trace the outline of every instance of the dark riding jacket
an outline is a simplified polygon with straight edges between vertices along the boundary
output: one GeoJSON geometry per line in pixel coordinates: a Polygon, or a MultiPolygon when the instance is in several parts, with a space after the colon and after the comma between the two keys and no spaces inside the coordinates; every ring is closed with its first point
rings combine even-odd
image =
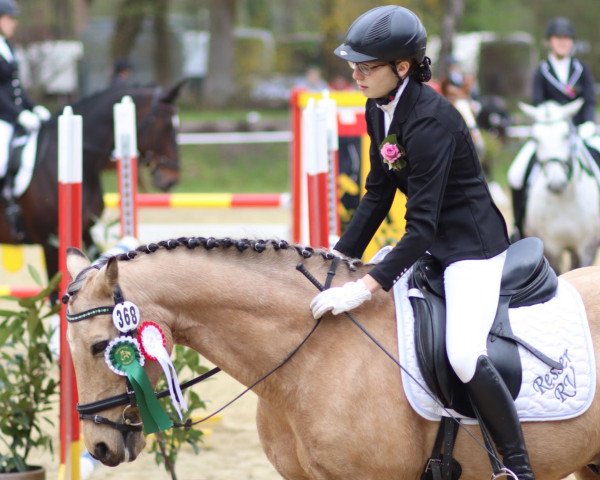
{"type": "Polygon", "coordinates": [[[572,58],[570,63],[568,79],[567,83],[561,82],[558,77],[549,60],[543,60],[534,74],[532,98],[534,106],[549,100],[553,100],[562,105],[581,97],[585,100],[583,105],[577,114],[573,118],[574,125],[579,125],[587,121],[595,121],[595,108],[596,104],[594,88],[594,80],[590,69],[582,62],[576,58],[572,58]]]}
{"type": "Polygon", "coordinates": [[[367,130],[371,140],[370,155],[370,171],[366,180],[366,191],[347,229],[334,248],[340,252],[351,257],[360,257],[390,209],[397,188],[407,196],[405,233],[390,253],[369,272],[388,291],[416,260],[428,251],[445,266],[458,260],[491,258],[503,252],[509,244],[506,226],[502,215],[494,203],[487,186],[469,130],[459,112],[443,97],[427,86],[411,80],[399,99],[388,134],[396,133],[398,142],[406,151],[407,163],[401,171],[389,170],[380,153],[380,145],[385,137],[383,113],[374,100],[368,99],[366,107],[367,130]]]}
{"type": "MultiPolygon", "coordinates": [[[[10,61],[0,54],[0,119],[13,124],[17,124],[17,118],[21,112],[26,109],[32,109],[34,105],[28,97],[23,89],[19,76],[18,62],[14,59],[10,61]]],[[[12,47],[7,40],[8,47],[13,51],[12,47]]]]}

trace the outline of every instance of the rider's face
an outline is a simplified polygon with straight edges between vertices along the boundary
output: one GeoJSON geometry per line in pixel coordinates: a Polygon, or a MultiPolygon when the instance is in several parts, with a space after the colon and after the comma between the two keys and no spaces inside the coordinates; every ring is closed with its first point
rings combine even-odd
{"type": "Polygon", "coordinates": [[[551,52],[559,58],[563,58],[568,56],[572,54],[574,43],[573,39],[567,36],[551,36],[548,40],[548,44],[550,48],[551,52]]]}
{"type": "Polygon", "coordinates": [[[4,35],[8,39],[12,38],[16,29],[17,23],[17,19],[9,15],[2,15],[0,18],[0,34],[4,35]]]}

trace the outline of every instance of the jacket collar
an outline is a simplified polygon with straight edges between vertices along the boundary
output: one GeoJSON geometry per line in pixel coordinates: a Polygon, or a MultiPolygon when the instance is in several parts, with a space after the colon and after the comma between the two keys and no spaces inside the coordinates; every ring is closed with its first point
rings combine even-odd
{"type": "Polygon", "coordinates": [[[413,109],[421,91],[422,87],[420,83],[412,79],[409,80],[399,101],[393,117],[393,123],[403,123],[407,120],[408,116],[413,109]]]}
{"type": "MultiPolygon", "coordinates": [[[[396,107],[390,128],[390,133],[398,133],[393,126],[399,123],[404,123],[408,117],[419,97],[422,86],[419,82],[411,79],[407,84],[402,94],[396,107]]],[[[384,113],[377,105],[374,100],[370,100],[370,111],[369,113],[373,127],[373,131],[378,145],[382,142],[385,137],[384,120],[384,113]]]]}

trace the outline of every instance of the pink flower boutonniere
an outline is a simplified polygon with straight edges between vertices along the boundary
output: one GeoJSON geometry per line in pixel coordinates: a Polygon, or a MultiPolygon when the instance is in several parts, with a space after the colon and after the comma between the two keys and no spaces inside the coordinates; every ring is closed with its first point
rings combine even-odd
{"type": "Polygon", "coordinates": [[[385,138],[380,146],[380,154],[390,170],[400,170],[406,166],[406,152],[404,148],[397,143],[397,138],[395,134],[391,134],[386,137],[385,138]]]}

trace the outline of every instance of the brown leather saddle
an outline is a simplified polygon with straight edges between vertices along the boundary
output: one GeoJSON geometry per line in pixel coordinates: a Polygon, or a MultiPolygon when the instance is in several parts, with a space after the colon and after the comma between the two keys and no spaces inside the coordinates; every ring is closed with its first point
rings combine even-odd
{"type": "MultiPolygon", "coordinates": [[[[550,367],[562,370],[561,365],[512,333],[508,312],[509,308],[531,305],[547,301],[555,296],[558,283],[556,274],[543,255],[543,242],[538,238],[528,237],[511,245],[508,249],[502,276],[501,290],[495,319],[487,340],[488,355],[504,379],[513,398],[518,397],[522,380],[522,368],[517,345],[526,349],[550,367]]],[[[442,265],[430,256],[425,256],[415,264],[409,283],[409,296],[415,317],[415,344],[418,363],[427,387],[446,407],[466,416],[474,418],[474,413],[464,386],[451,368],[446,354],[445,333],[446,315],[442,265]]]]}

